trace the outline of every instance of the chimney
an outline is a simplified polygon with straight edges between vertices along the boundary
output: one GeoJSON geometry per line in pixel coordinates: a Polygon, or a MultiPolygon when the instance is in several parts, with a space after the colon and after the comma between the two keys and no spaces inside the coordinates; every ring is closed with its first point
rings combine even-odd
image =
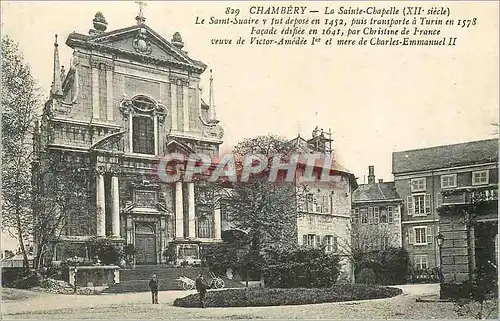
{"type": "Polygon", "coordinates": [[[375,182],[374,167],[375,166],[371,165],[369,167],[368,184],[374,184],[375,182]]]}
{"type": "Polygon", "coordinates": [[[380,183],[383,183],[383,179],[378,179],[379,184],[380,183]]]}

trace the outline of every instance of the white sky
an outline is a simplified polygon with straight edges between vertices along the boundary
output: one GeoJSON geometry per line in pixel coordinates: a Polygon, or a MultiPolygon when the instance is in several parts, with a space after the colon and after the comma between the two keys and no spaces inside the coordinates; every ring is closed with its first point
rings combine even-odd
{"type": "MultiPolygon", "coordinates": [[[[478,25],[472,29],[457,29],[456,34],[460,41],[456,47],[406,48],[383,47],[349,48],[319,46],[311,47],[217,46],[209,44],[211,38],[234,38],[249,31],[249,26],[238,27],[199,25],[194,24],[196,16],[208,18],[212,15],[223,17],[223,12],[230,2],[149,2],[144,10],[147,24],[169,41],[175,31],[179,31],[191,56],[206,63],[208,67],[203,79],[206,95],[208,91],[208,69],[213,68],[217,114],[225,130],[223,152],[245,137],[273,133],[292,138],[299,133],[308,139],[315,126],[333,131],[336,154],[339,161],[356,175],[361,183],[369,165],[374,165],[377,178],[392,180],[390,154],[394,151],[491,138],[493,129],[490,123],[498,121],[498,38],[498,2],[469,3],[446,2],[455,17],[478,17],[478,25]]],[[[61,63],[68,66],[72,50],[63,44],[67,36],[73,31],[86,34],[91,27],[95,12],[102,11],[108,22],[108,31],[133,25],[139,8],[133,1],[99,2],[90,1],[74,2],[17,2],[2,1],[2,31],[18,43],[46,95],[50,88],[52,69],[52,56],[54,33],[59,34],[61,63]]],[[[318,1],[304,4],[322,11],[325,5],[318,1]]],[[[251,3],[243,2],[236,5],[246,14],[251,3]]]]}

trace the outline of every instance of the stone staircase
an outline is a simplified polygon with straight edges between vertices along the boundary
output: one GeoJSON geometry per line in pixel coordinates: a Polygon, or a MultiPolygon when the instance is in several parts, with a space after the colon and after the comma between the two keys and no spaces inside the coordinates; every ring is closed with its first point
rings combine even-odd
{"type": "MultiPolygon", "coordinates": [[[[206,280],[210,281],[209,271],[208,268],[196,267],[168,267],[160,265],[145,265],[141,266],[137,266],[135,269],[124,269],[120,270],[120,283],[113,285],[102,291],[104,293],[117,293],[140,292],[146,292],[150,291],[148,283],[152,275],[156,274],[158,280],[160,291],[169,290],[182,290],[176,279],[182,276],[195,280],[200,272],[204,274],[206,280]]],[[[226,288],[244,287],[242,283],[224,278],[226,288]]]]}

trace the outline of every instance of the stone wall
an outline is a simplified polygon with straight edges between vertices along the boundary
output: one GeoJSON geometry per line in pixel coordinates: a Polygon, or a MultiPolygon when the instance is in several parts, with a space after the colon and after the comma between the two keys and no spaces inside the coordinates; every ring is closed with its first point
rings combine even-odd
{"type": "Polygon", "coordinates": [[[470,242],[472,242],[469,250],[468,241],[468,236],[465,211],[459,208],[451,208],[443,211],[440,218],[440,231],[444,238],[441,251],[443,271],[443,282],[441,285],[441,298],[460,297],[462,292],[466,293],[468,289],[466,285],[470,278],[471,266],[473,266],[474,254],[473,255],[474,243],[474,229],[470,230],[470,242]]]}

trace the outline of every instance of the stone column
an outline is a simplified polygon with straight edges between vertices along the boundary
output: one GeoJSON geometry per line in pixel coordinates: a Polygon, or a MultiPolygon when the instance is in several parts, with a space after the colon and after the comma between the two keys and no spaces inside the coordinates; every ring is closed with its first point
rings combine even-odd
{"type": "Polygon", "coordinates": [[[216,240],[220,240],[221,238],[221,211],[220,207],[214,209],[214,235],[215,233],[214,237],[216,240]]]}
{"type": "Polygon", "coordinates": [[[189,117],[189,107],[190,109],[189,102],[189,85],[188,83],[183,86],[183,104],[182,108],[183,108],[183,127],[184,132],[189,132],[190,130],[189,117]]]}
{"type": "Polygon", "coordinates": [[[166,238],[167,231],[166,230],[166,219],[165,217],[161,217],[160,220],[160,246],[161,250],[160,257],[160,262],[162,263],[166,263],[166,259],[164,255],[163,256],[163,252],[166,248],[167,247],[166,238]]]}
{"type": "Polygon", "coordinates": [[[106,94],[107,104],[106,108],[107,114],[107,120],[109,121],[113,121],[114,119],[113,96],[113,67],[111,66],[106,66],[106,94]]]}
{"type": "Polygon", "coordinates": [[[98,119],[100,118],[99,101],[99,64],[97,61],[93,61],[92,64],[91,69],[92,83],[92,112],[93,118],[98,119]]]}
{"type": "Polygon", "coordinates": [[[112,176],[111,181],[112,203],[111,213],[112,227],[112,236],[117,238],[120,237],[120,227],[119,204],[119,184],[118,177],[116,176],[112,176]]]}
{"type": "Polygon", "coordinates": [[[97,207],[98,211],[97,216],[97,236],[105,237],[105,201],[105,192],[104,177],[102,173],[97,174],[97,207]]]}
{"type": "Polygon", "coordinates": [[[184,237],[184,230],[183,217],[184,213],[183,206],[183,199],[182,182],[178,181],[175,186],[176,186],[175,209],[175,235],[177,239],[183,239],[184,237]]]}
{"type": "Polygon", "coordinates": [[[188,232],[188,237],[191,238],[195,238],[196,236],[195,219],[195,195],[194,182],[189,182],[191,183],[187,183],[188,191],[187,189],[188,197],[188,227],[189,225],[188,232]]]}
{"type": "Polygon", "coordinates": [[[174,80],[170,83],[171,97],[171,115],[172,123],[171,128],[174,132],[178,129],[177,112],[177,85],[175,80],[174,80]]]}

